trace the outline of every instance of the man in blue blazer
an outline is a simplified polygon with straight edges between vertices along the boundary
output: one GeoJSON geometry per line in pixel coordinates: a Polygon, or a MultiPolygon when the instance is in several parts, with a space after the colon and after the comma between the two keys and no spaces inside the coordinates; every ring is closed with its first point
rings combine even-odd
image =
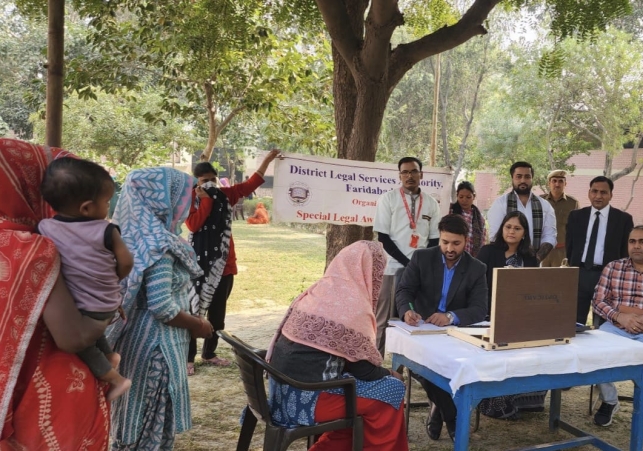
{"type": "Polygon", "coordinates": [[[631,215],[610,205],[614,186],[613,180],[603,176],[598,176],[591,180],[588,195],[591,206],[570,212],[567,223],[565,241],[567,258],[570,266],[579,267],[579,280],[577,300],[577,323],[586,324],[595,287],[606,264],[618,259],[628,257],[628,236],[633,227],[633,219],[631,215]]]}
{"type": "MultiPolygon", "coordinates": [[[[438,247],[416,250],[405,270],[396,291],[396,303],[399,315],[407,324],[416,325],[420,319],[439,326],[446,326],[451,324],[464,326],[484,320],[487,313],[487,294],[486,265],[474,258],[464,250],[469,231],[466,221],[459,215],[451,215],[443,216],[438,226],[440,235],[438,247]]],[[[427,425],[427,432],[432,440],[439,439],[443,422],[446,424],[449,435],[453,440],[455,434],[456,407],[450,394],[423,378],[416,375],[433,404],[427,425]]]]}

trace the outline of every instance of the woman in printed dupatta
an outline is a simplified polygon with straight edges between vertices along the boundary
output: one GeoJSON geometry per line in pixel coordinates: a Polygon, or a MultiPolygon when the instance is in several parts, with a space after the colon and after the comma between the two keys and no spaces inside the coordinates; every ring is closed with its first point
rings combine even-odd
{"type": "MultiPolygon", "coordinates": [[[[400,374],[382,367],[382,358],[375,345],[376,325],[374,313],[381,285],[386,258],[378,242],[359,241],[343,249],[332,261],[322,278],[297,298],[291,306],[272,341],[267,358],[274,367],[293,379],[303,382],[320,382],[350,376],[356,377],[357,411],[364,421],[364,451],[406,451],[408,447],[402,404],[405,389],[400,374]]],[[[344,396],[341,389],[325,391],[302,391],[286,385],[281,385],[270,379],[271,416],[274,422],[287,426],[308,425],[345,416],[344,396]]],[[[349,451],[352,446],[352,430],[326,432],[310,451],[349,451]]]]}
{"type": "Polygon", "coordinates": [[[202,275],[191,246],[179,237],[181,225],[188,215],[193,181],[191,176],[170,168],[150,168],[131,171],[126,179],[112,220],[120,226],[123,240],[134,256],[134,268],[123,282],[123,307],[128,321],[115,323],[108,331],[107,338],[121,356],[120,372],[133,381],[130,391],[113,403],[113,450],[171,450],[176,434],[191,428],[191,414],[185,362],[191,337],[210,337],[214,331],[208,321],[190,314],[190,301],[195,296],[192,280],[202,275]]]}
{"type": "Polygon", "coordinates": [[[474,203],[476,195],[475,189],[472,182],[464,181],[458,184],[456,192],[457,201],[450,205],[450,214],[458,214],[463,216],[469,227],[469,233],[465,251],[469,252],[472,256],[476,257],[480,249],[486,243],[486,229],[485,220],[480,211],[474,203]]]}
{"type": "MultiPolygon", "coordinates": [[[[198,163],[193,170],[197,182],[192,195],[190,210],[186,225],[191,232],[190,240],[196,252],[198,262],[204,272],[203,277],[195,281],[195,288],[200,299],[193,304],[195,314],[206,315],[215,330],[224,330],[227,302],[234,285],[234,277],[237,273],[236,256],[231,230],[232,214],[233,209],[239,200],[251,194],[264,183],[264,176],[270,164],[281,152],[277,149],[272,149],[266,155],[254,174],[244,182],[229,186],[217,186],[218,174],[215,168],[208,162],[198,163]]],[[[211,338],[204,340],[201,355],[202,364],[223,367],[229,366],[230,362],[216,354],[219,338],[216,334],[211,338]]],[[[190,344],[187,362],[188,376],[195,373],[194,363],[197,350],[197,342],[193,339],[190,344]]]]}
{"type": "Polygon", "coordinates": [[[69,155],[59,149],[49,149],[12,139],[0,139],[0,250],[0,308],[3,314],[0,326],[0,449],[17,449],[104,450],[108,447],[109,409],[104,394],[106,386],[95,379],[85,364],[74,353],[94,342],[102,333],[106,325],[80,314],[61,277],[59,256],[52,241],[35,233],[38,222],[53,213],[40,194],[40,187],[46,166],[52,157],[69,155]]]}

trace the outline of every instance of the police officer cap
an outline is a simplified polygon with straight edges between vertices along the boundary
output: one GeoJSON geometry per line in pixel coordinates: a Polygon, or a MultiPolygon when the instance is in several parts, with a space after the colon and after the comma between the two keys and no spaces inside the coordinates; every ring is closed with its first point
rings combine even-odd
{"type": "Polygon", "coordinates": [[[549,180],[553,177],[564,178],[566,179],[567,173],[567,171],[563,170],[554,170],[550,172],[547,177],[547,181],[551,181],[549,180]]]}

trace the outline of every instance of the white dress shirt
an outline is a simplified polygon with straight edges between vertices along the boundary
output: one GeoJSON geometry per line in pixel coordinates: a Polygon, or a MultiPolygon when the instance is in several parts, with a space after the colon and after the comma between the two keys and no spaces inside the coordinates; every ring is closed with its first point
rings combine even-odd
{"type": "MultiPolygon", "coordinates": [[[[549,202],[536,196],[532,191],[531,196],[539,200],[541,205],[543,216],[541,239],[541,244],[548,243],[555,247],[557,243],[557,236],[555,211],[549,202]]],[[[496,199],[487,213],[487,217],[491,239],[493,241],[503,220],[507,213],[507,199],[509,192],[496,199]]],[[[523,205],[519,197],[517,199],[517,209],[525,215],[528,221],[530,238],[533,244],[533,223],[531,199],[527,202],[527,206],[523,205]]]]}
{"type": "MultiPolygon", "coordinates": [[[[413,231],[410,227],[410,222],[400,191],[399,187],[383,194],[378,198],[373,228],[375,232],[387,234],[402,253],[410,259],[416,249],[409,246],[413,231]]],[[[419,215],[415,232],[419,236],[417,248],[426,248],[429,239],[439,238],[438,224],[441,218],[439,206],[436,200],[428,194],[421,191],[422,201],[422,208],[419,215]]],[[[398,269],[404,267],[399,262],[389,255],[384,275],[394,275],[398,269]]],[[[405,192],[407,204],[411,208],[411,195],[405,192]]],[[[419,198],[415,204],[417,209],[419,206],[419,198]]]]}
{"type": "Polygon", "coordinates": [[[601,210],[597,210],[592,206],[587,230],[586,233],[586,239],[581,262],[584,263],[587,254],[589,242],[591,237],[591,233],[596,217],[596,212],[599,212],[600,216],[600,220],[597,237],[596,245],[594,255],[594,262],[591,264],[598,265],[603,265],[604,248],[607,224],[610,208],[609,204],[601,210]]]}

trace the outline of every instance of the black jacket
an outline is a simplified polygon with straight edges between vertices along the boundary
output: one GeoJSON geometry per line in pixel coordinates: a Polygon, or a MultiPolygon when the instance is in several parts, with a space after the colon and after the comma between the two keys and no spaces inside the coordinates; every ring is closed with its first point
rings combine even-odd
{"type": "MultiPolygon", "coordinates": [[[[444,274],[444,267],[440,247],[416,250],[407,266],[397,287],[395,296],[398,312],[401,318],[410,308],[408,303],[413,303],[414,309],[425,319],[437,311],[441,296],[444,274]]],[[[466,252],[464,252],[453,276],[447,297],[446,309],[457,315],[461,325],[467,325],[484,320],[487,313],[487,293],[486,266],[466,252]]]]}
{"type": "MultiPolygon", "coordinates": [[[[633,220],[631,215],[611,206],[608,216],[607,227],[605,236],[603,266],[612,261],[628,256],[628,242],[629,234],[633,227],[633,220]]],[[[587,230],[590,218],[591,211],[591,207],[586,207],[571,212],[568,218],[565,241],[566,249],[566,253],[570,266],[581,266],[584,249],[587,236],[587,230]]]]}
{"type": "MultiPolygon", "coordinates": [[[[493,269],[498,268],[505,267],[506,265],[505,251],[496,245],[489,244],[482,247],[476,257],[477,259],[486,264],[487,269],[486,273],[488,289],[488,315],[491,311],[491,297],[493,285],[493,269]]],[[[535,256],[530,256],[528,257],[523,257],[523,267],[538,267],[539,265],[535,256]]]]}

